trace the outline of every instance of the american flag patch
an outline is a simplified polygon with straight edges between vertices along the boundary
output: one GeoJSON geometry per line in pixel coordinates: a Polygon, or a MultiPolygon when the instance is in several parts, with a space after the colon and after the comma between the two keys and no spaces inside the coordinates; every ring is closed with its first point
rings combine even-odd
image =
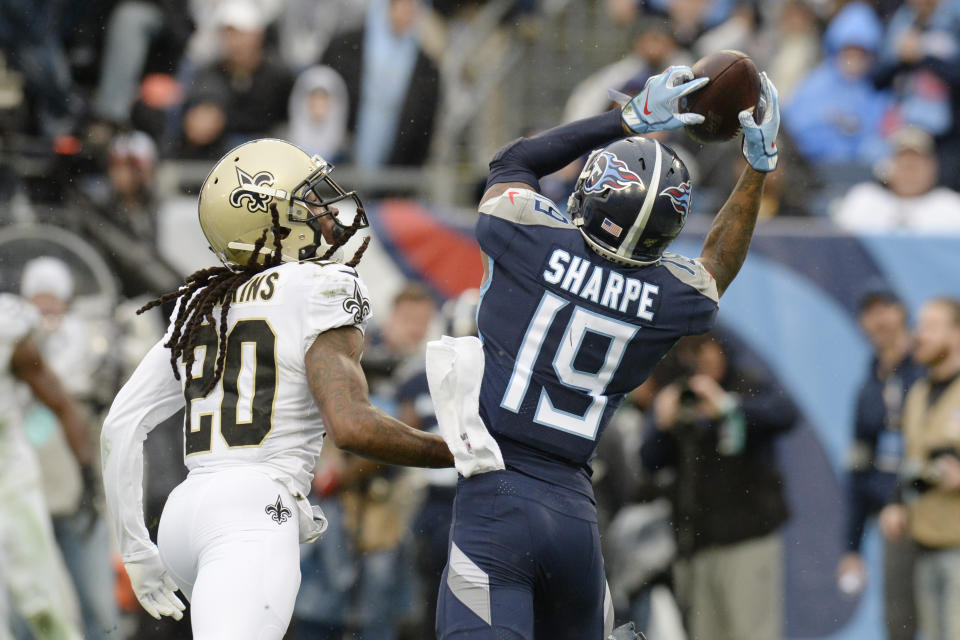
{"type": "Polygon", "coordinates": [[[609,233],[615,237],[619,237],[622,232],[622,227],[613,222],[607,218],[604,218],[601,224],[601,228],[609,233]]]}

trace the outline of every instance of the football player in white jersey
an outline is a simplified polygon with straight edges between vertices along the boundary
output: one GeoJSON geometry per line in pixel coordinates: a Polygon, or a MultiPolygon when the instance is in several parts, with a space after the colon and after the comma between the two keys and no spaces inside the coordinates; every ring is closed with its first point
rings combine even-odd
{"type": "MultiPolygon", "coordinates": [[[[82,639],[76,595],[55,539],[43,492],[39,464],[22,428],[21,404],[16,396],[16,384],[27,383],[34,397],[54,412],[83,471],[85,489],[83,501],[86,507],[91,507],[93,482],[92,453],[86,422],[80,409],[63,389],[56,376],[44,361],[32,335],[40,320],[38,312],[23,299],[10,294],[0,294],[0,382],[0,548],[2,572],[0,576],[0,600],[8,586],[13,598],[14,609],[25,619],[36,638],[76,640],[82,639]]],[[[0,639],[10,638],[5,619],[0,618],[0,639]]]]}
{"type": "Polygon", "coordinates": [[[139,601],[149,613],[181,619],[184,606],[174,592],[178,587],[190,602],[194,638],[280,639],[288,626],[300,580],[298,543],[316,540],[326,526],[321,513],[306,502],[311,475],[326,432],[339,448],[386,463],[431,467],[452,467],[453,459],[441,437],[411,428],[371,406],[360,363],[364,329],[371,313],[366,290],[355,269],[370,238],[345,262],[341,246],[368,224],[358,195],[343,190],[329,175],[333,166],[282,140],[265,139],[243,144],[222,157],[205,180],[199,196],[199,219],[207,240],[224,265],[192,273],[181,288],[144,307],[176,299],[176,309],[165,337],[151,349],[115,399],[102,431],[102,453],[107,503],[128,573],[139,601]],[[170,494],[161,518],[156,546],[149,538],[142,511],[143,441],[149,430],[185,406],[184,453],[189,477],[170,494]],[[357,208],[352,221],[344,223],[351,208],[357,208]]]}

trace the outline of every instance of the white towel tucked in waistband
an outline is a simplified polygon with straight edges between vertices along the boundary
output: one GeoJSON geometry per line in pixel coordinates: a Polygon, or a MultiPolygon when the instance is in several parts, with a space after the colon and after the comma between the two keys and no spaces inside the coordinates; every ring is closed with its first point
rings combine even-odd
{"type": "Polygon", "coordinates": [[[479,414],[479,396],[484,367],[484,357],[481,342],[473,336],[457,338],[443,336],[440,340],[428,342],[426,353],[426,370],[430,391],[434,405],[440,433],[454,456],[457,471],[465,477],[505,468],[501,452],[496,442],[483,423],[479,414]]]}

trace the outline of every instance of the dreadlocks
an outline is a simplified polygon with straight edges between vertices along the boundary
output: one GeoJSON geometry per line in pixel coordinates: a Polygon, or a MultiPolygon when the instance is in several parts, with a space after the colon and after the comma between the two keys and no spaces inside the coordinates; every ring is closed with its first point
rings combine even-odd
{"type": "MultiPolygon", "coordinates": [[[[280,226],[278,209],[275,204],[271,204],[271,227],[264,230],[252,249],[251,255],[244,267],[234,268],[223,266],[201,269],[186,277],[184,284],[177,290],[166,293],[142,306],[136,313],[139,314],[175,299],[179,304],[171,336],[164,345],[171,350],[170,362],[176,379],[180,379],[178,360],[184,358],[185,371],[191,371],[194,363],[197,331],[204,324],[216,325],[213,314],[216,305],[221,304],[216,364],[214,374],[201,394],[208,395],[222,376],[226,354],[227,317],[235,292],[253,276],[282,262],[281,239],[289,231],[280,226]],[[261,252],[266,242],[268,232],[273,234],[274,248],[270,256],[261,262],[261,252]]],[[[351,239],[361,227],[356,222],[347,228],[319,260],[329,259],[333,253],[351,239]]],[[[358,264],[371,240],[367,236],[346,266],[354,267],[358,264]]]]}

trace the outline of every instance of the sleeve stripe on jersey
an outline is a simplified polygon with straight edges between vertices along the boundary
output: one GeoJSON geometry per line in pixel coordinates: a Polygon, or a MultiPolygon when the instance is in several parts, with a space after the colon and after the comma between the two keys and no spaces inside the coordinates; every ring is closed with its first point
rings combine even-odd
{"type": "Polygon", "coordinates": [[[519,224],[535,226],[545,226],[557,228],[570,228],[571,226],[548,199],[540,196],[530,189],[516,188],[510,188],[502,194],[482,204],[479,208],[479,212],[511,222],[519,224]]]}
{"type": "Polygon", "coordinates": [[[698,260],[692,260],[672,254],[665,254],[660,263],[676,278],[685,284],[692,287],[715,302],[720,301],[715,279],[698,260]]]}

